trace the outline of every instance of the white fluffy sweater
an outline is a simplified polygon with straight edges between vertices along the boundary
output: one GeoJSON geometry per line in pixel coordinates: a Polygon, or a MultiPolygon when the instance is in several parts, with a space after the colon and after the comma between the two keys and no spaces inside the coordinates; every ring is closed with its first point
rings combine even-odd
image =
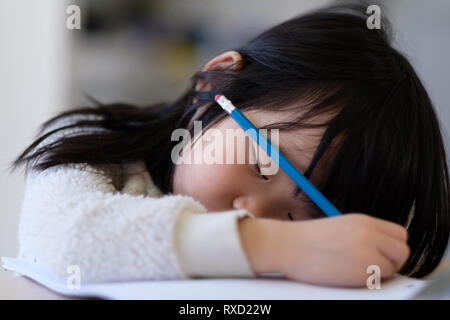
{"type": "MultiPolygon", "coordinates": [[[[115,165],[113,175],[110,170],[97,169],[86,164],[68,165],[59,165],[43,171],[30,171],[27,175],[19,228],[19,257],[37,262],[62,278],[68,278],[67,266],[76,265],[80,267],[82,283],[95,282],[138,280],[188,279],[194,277],[255,277],[241,245],[236,221],[242,217],[255,217],[245,209],[211,213],[199,202],[190,197],[182,195],[162,195],[151,179],[143,160],[123,166],[115,165]]],[[[67,129],[57,135],[48,137],[43,143],[49,143],[64,134],[72,133],[77,130],[67,129]]],[[[59,122],[48,130],[63,123],[59,122]]]]}

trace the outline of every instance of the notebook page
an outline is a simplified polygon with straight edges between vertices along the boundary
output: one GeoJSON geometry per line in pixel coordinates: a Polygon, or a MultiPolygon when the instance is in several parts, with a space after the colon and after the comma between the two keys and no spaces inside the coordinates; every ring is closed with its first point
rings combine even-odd
{"type": "Polygon", "coordinates": [[[361,300],[374,299],[409,299],[413,297],[423,288],[427,285],[427,280],[421,280],[398,276],[381,283],[381,289],[353,288],[342,288],[318,286],[291,281],[276,275],[270,276],[269,274],[258,278],[208,278],[189,280],[143,281],[82,284],[79,289],[72,289],[62,280],[35,263],[17,258],[2,257],[4,268],[28,277],[53,291],[64,295],[84,297],[96,297],[108,299],[136,299],[167,300],[280,300],[326,299],[337,300],[357,299],[361,300]]]}

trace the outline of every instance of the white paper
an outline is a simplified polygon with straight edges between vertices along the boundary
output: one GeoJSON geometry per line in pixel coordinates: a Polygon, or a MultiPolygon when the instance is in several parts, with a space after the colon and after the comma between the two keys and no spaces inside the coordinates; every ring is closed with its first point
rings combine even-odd
{"type": "Polygon", "coordinates": [[[355,288],[340,288],[310,285],[288,280],[279,276],[267,274],[263,277],[255,278],[227,278],[151,281],[99,283],[81,284],[79,289],[71,289],[65,282],[35,263],[18,258],[2,257],[4,269],[13,271],[19,274],[30,278],[44,286],[56,292],[64,295],[84,297],[97,297],[107,299],[194,300],[323,300],[327,299],[334,300],[340,300],[355,299],[360,300],[385,299],[389,300],[410,299],[423,288],[427,285],[429,280],[420,280],[397,275],[390,280],[382,282],[380,289],[355,288]]]}

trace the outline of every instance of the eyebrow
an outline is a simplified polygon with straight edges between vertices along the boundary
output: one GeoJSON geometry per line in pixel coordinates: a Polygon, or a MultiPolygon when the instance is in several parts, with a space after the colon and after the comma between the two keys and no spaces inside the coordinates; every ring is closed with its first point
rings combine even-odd
{"type": "MultiPolygon", "coordinates": [[[[318,208],[316,204],[311,200],[311,202],[306,202],[306,203],[310,210],[311,215],[315,218],[320,218],[326,216],[320,208],[318,208]]],[[[298,195],[304,191],[296,184],[291,194],[294,200],[301,201],[303,201],[302,200],[298,198],[298,195]]],[[[287,159],[287,154],[284,149],[285,148],[281,146],[281,140],[277,147],[280,153],[282,153],[287,159]]],[[[269,136],[269,134],[267,134],[266,138],[272,145],[272,142],[269,136]]],[[[299,172],[303,173],[300,169],[295,166],[299,172]]],[[[268,156],[272,159],[272,155],[268,156]]],[[[270,131],[273,128],[269,128],[270,131]]],[[[304,196],[308,197],[306,194],[304,196]]]]}
{"type": "Polygon", "coordinates": [[[295,198],[297,198],[300,193],[302,192],[301,188],[297,185],[296,185],[293,190],[292,195],[295,198]]]}
{"type": "MultiPolygon", "coordinates": [[[[292,195],[294,199],[297,199],[298,195],[302,192],[302,189],[296,184],[292,192],[292,195]]],[[[284,149],[284,148],[281,147],[281,142],[279,146],[278,145],[278,149],[287,159],[287,154],[284,149]]],[[[305,173],[300,170],[300,169],[295,166],[298,171],[303,175],[305,173]]]]}
{"type": "MultiPolygon", "coordinates": [[[[298,195],[302,192],[302,189],[296,184],[291,194],[292,194],[293,198],[297,200],[298,195]]],[[[285,152],[286,150],[281,145],[281,140],[279,144],[277,147],[280,153],[282,153],[287,159],[287,153],[285,152]]],[[[268,135],[266,138],[272,145],[272,142],[268,133],[268,135]]],[[[304,173],[299,169],[296,167],[301,173],[302,174],[304,173]]],[[[272,159],[272,155],[268,156],[272,159]]]]}

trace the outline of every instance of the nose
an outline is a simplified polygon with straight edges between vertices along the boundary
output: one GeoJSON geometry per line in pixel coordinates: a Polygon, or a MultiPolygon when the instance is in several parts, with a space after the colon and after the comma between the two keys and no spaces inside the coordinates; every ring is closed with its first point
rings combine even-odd
{"type": "Polygon", "coordinates": [[[252,213],[257,218],[267,217],[267,218],[276,214],[275,201],[270,196],[266,194],[260,195],[249,195],[236,197],[233,201],[233,205],[234,209],[244,209],[252,213]]]}

